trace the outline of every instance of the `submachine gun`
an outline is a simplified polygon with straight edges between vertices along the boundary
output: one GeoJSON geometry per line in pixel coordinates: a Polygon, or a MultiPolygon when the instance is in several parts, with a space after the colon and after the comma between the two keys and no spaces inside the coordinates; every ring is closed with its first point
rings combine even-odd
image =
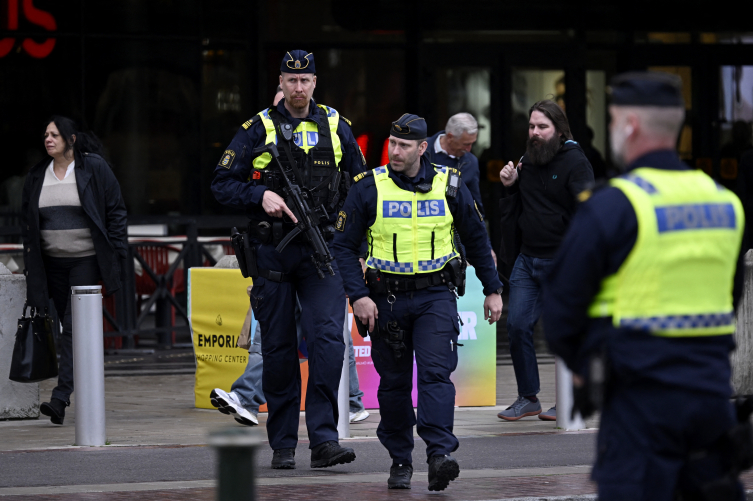
{"type": "MultiPolygon", "coordinates": [[[[268,143],[263,146],[252,150],[255,157],[265,153],[269,153],[280,172],[284,184],[283,189],[286,195],[286,204],[291,210],[297,219],[296,227],[281,240],[276,249],[280,253],[298,234],[303,234],[313,251],[312,259],[320,279],[324,278],[324,268],[330,275],[335,276],[331,263],[334,259],[330,252],[323,235],[320,226],[329,223],[329,217],[323,205],[311,208],[306,200],[314,200],[309,191],[293,183],[279,160],[279,153],[275,143],[268,143]]],[[[297,169],[293,159],[291,163],[293,172],[296,178],[301,178],[297,173],[297,169]]],[[[293,132],[284,128],[286,124],[282,126],[283,139],[290,140],[285,136],[285,132],[293,132]]]]}

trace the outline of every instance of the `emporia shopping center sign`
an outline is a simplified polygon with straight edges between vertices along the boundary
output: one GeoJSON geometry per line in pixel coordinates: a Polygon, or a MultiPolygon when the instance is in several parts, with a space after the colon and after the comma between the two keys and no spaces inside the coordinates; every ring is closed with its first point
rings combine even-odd
{"type": "MultiPolygon", "coordinates": [[[[6,28],[10,31],[18,31],[20,16],[33,25],[41,27],[48,31],[57,31],[57,24],[54,17],[48,12],[36,8],[33,4],[33,0],[4,0],[7,4],[7,18],[3,20],[4,16],[0,15],[0,28],[6,28]],[[19,12],[19,1],[21,5],[21,12],[19,12]]],[[[17,41],[15,37],[0,38],[0,58],[5,57],[16,47],[20,47],[29,56],[40,59],[47,57],[53,50],[56,42],[56,38],[49,38],[42,42],[38,42],[29,38],[17,41]]],[[[4,2],[0,0],[0,10],[4,2]]]]}

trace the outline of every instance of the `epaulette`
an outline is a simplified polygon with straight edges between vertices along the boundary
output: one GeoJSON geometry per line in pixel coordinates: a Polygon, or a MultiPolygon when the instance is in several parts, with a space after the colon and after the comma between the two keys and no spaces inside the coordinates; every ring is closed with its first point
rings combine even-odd
{"type": "Polygon", "coordinates": [[[254,117],[247,121],[242,124],[242,127],[247,130],[257,121],[261,119],[259,115],[255,115],[254,117]]]}
{"type": "Polygon", "coordinates": [[[367,177],[370,177],[374,175],[374,171],[370,169],[370,170],[361,173],[357,175],[353,178],[353,182],[356,183],[363,179],[367,177]]]}
{"type": "Polygon", "coordinates": [[[594,193],[611,186],[608,180],[600,180],[597,181],[589,187],[579,193],[577,197],[578,202],[582,203],[588,201],[592,197],[594,193]]]}
{"type": "Polygon", "coordinates": [[[347,123],[351,128],[352,126],[352,125],[351,121],[346,118],[342,115],[340,115],[340,119],[341,119],[347,123]]]}

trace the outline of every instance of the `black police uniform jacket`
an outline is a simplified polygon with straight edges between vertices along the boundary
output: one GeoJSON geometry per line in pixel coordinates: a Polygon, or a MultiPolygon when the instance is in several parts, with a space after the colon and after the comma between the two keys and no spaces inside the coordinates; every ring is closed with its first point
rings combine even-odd
{"type": "MultiPolygon", "coordinates": [[[[224,165],[221,160],[215,169],[215,176],[210,187],[217,201],[226,206],[244,210],[248,216],[255,220],[270,221],[281,220],[267,215],[262,207],[263,195],[267,188],[260,180],[252,179],[254,157],[251,151],[265,144],[267,135],[266,130],[261,120],[251,119],[240,127],[222,158],[225,158],[228,151],[232,152],[232,161],[224,165]]],[[[341,142],[342,156],[339,167],[345,176],[352,178],[366,169],[366,162],[346,120],[340,115],[341,119],[337,129],[337,133],[341,142]]],[[[309,105],[309,115],[304,119],[293,118],[285,107],[283,98],[277,105],[277,110],[295,130],[303,120],[317,123],[317,129],[329,128],[329,123],[320,123],[320,116],[315,102],[312,98],[309,105]]],[[[332,213],[329,217],[333,223],[337,213],[332,213]]],[[[272,162],[266,169],[277,169],[272,162]]]]}
{"type": "MultiPolygon", "coordinates": [[[[121,289],[121,260],[127,257],[127,214],[118,181],[107,162],[100,155],[85,153],[81,155],[76,152],[74,172],[80,201],[90,229],[99,268],[107,295],[121,289]]],[[[27,282],[27,298],[30,306],[43,309],[48,305],[49,293],[41,245],[39,215],[39,200],[46,170],[52,159],[47,157],[32,168],[26,178],[22,195],[22,232],[24,251],[25,273],[27,282]]]]}
{"type": "MultiPolygon", "coordinates": [[[[376,219],[377,205],[377,190],[373,175],[364,177],[352,186],[342,210],[335,233],[334,251],[343,280],[344,288],[352,303],[369,294],[358,259],[360,255],[363,241],[369,227],[373,225],[376,219]]],[[[454,220],[454,224],[467,251],[467,259],[474,264],[476,274],[484,286],[484,294],[488,295],[502,287],[491,256],[491,249],[482,216],[466,184],[461,183],[456,197],[447,199],[454,220]]],[[[415,193],[417,185],[425,182],[431,184],[436,172],[427,158],[422,156],[420,173],[412,179],[394,172],[388,163],[387,167],[390,177],[399,188],[415,193]]]]}

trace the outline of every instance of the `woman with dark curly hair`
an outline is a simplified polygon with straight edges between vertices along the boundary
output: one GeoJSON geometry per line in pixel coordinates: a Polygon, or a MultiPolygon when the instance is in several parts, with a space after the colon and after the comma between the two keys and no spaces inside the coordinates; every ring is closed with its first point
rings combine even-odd
{"type": "Polygon", "coordinates": [[[103,146],[94,134],[80,131],[72,119],[54,115],[48,122],[44,134],[44,145],[49,156],[32,168],[25,181],[22,198],[23,237],[28,304],[40,311],[45,311],[51,297],[64,328],[59,343],[59,370],[58,383],[52,392],[51,399],[40,406],[40,411],[51,418],[52,423],[63,424],[66,406],[70,405],[70,396],[73,390],[73,372],[71,302],[71,286],[94,285],[103,280],[106,292],[111,294],[120,288],[121,259],[127,256],[126,211],[119,185],[110,167],[103,157],[103,146]]]}

